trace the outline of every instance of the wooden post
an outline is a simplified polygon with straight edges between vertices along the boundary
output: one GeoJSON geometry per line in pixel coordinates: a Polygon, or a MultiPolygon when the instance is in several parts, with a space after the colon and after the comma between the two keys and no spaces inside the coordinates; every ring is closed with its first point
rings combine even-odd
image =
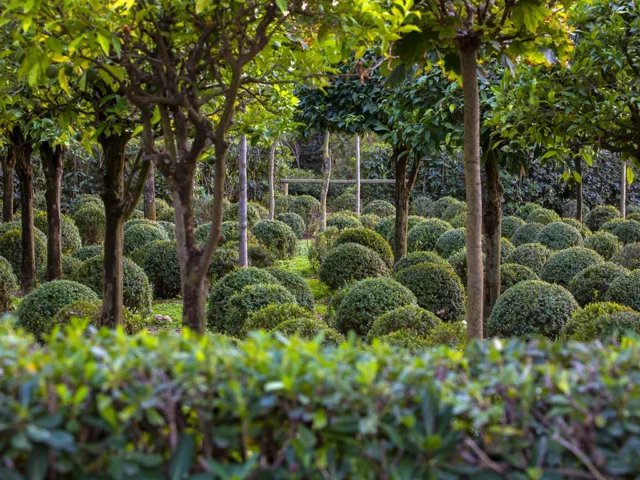
{"type": "Polygon", "coordinates": [[[288,196],[288,190],[289,184],[287,183],[283,183],[283,194],[284,196],[288,196]]]}

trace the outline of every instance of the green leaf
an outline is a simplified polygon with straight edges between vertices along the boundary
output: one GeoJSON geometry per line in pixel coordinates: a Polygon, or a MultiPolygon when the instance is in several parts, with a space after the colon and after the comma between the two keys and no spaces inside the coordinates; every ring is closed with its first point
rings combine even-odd
{"type": "Polygon", "coordinates": [[[109,55],[110,45],[111,43],[109,38],[101,33],[102,32],[98,32],[96,37],[97,41],[105,54],[105,55],[109,55]]]}
{"type": "Polygon", "coordinates": [[[209,2],[209,0],[196,0],[195,5],[195,10],[196,14],[200,14],[208,4],[209,2]]]}
{"type": "Polygon", "coordinates": [[[281,11],[282,13],[286,12],[288,8],[288,4],[287,0],[276,0],[276,4],[281,11]]]}
{"type": "Polygon", "coordinates": [[[633,182],[635,177],[635,175],[634,171],[631,166],[627,166],[627,182],[630,186],[633,182]]]}
{"type": "Polygon", "coordinates": [[[169,469],[169,478],[172,480],[182,480],[183,478],[189,471],[193,462],[195,451],[195,444],[192,436],[183,434],[180,437],[177,450],[170,462],[169,469]]]}

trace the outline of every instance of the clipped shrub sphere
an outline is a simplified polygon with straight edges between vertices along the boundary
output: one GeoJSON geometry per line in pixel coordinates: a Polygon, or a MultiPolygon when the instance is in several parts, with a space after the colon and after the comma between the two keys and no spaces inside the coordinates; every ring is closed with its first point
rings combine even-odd
{"type": "MultiPolygon", "coordinates": [[[[54,325],[63,327],[69,325],[75,317],[77,318],[89,320],[90,325],[100,327],[100,319],[102,308],[102,302],[99,300],[94,301],[80,300],[60,309],[53,318],[54,325]]],[[[144,322],[140,315],[133,314],[126,306],[123,311],[123,327],[126,333],[131,334],[135,334],[141,331],[144,327],[144,322]]]]}
{"type": "Polygon", "coordinates": [[[353,215],[348,213],[343,212],[341,213],[335,213],[328,216],[327,221],[327,227],[333,227],[342,230],[353,228],[362,228],[362,224],[354,214],[353,215]]]}
{"type": "Polygon", "coordinates": [[[567,322],[561,332],[560,340],[565,341],[571,340],[578,341],[588,341],[610,337],[613,331],[607,331],[609,326],[616,322],[609,320],[605,320],[612,316],[616,316],[621,313],[625,313],[638,314],[633,309],[613,302],[601,302],[587,305],[584,309],[578,310],[574,313],[573,317],[567,322]]]}
{"type": "Polygon", "coordinates": [[[391,217],[387,217],[381,219],[374,228],[375,232],[379,234],[388,240],[390,238],[394,236],[395,228],[395,218],[391,217]]]}
{"type": "Polygon", "coordinates": [[[561,221],[556,221],[546,225],[538,234],[535,241],[555,251],[583,245],[583,239],[581,234],[576,228],[561,221]]]}
{"type": "Polygon", "coordinates": [[[395,206],[391,203],[387,201],[383,200],[373,200],[365,206],[362,210],[362,214],[374,214],[382,218],[395,216],[396,211],[395,206]]]}
{"type": "Polygon", "coordinates": [[[426,251],[434,249],[438,240],[442,234],[452,229],[450,224],[442,220],[432,218],[421,223],[412,228],[408,233],[407,242],[408,250],[409,252],[420,251],[426,251]]]}
{"type": "Polygon", "coordinates": [[[610,205],[601,205],[596,207],[587,214],[585,218],[585,223],[590,230],[594,232],[600,230],[601,226],[613,219],[621,217],[618,209],[610,205]]]}
{"type": "Polygon", "coordinates": [[[620,250],[620,245],[617,237],[611,233],[605,232],[597,232],[592,235],[586,237],[584,243],[585,247],[593,250],[599,253],[604,259],[608,260],[612,258],[614,254],[620,250]]]}
{"type": "Polygon", "coordinates": [[[350,192],[346,192],[332,200],[331,205],[334,211],[348,211],[355,212],[356,204],[356,195],[350,192]]]}
{"type": "Polygon", "coordinates": [[[622,244],[627,244],[640,242],[640,222],[633,220],[627,220],[620,223],[615,226],[612,233],[619,239],[622,244]]]}
{"type": "Polygon", "coordinates": [[[450,196],[446,196],[439,199],[432,203],[430,207],[424,216],[428,218],[436,217],[442,219],[444,213],[450,206],[454,205],[458,205],[462,203],[461,201],[457,199],[450,196]]]}
{"type": "Polygon", "coordinates": [[[125,255],[129,255],[137,249],[155,241],[169,240],[168,236],[164,230],[159,225],[151,225],[139,224],[131,227],[124,232],[123,247],[123,252],[125,255]]]}
{"type": "MultiPolygon", "coordinates": [[[[0,236],[0,256],[4,257],[11,265],[14,273],[19,277],[22,271],[22,231],[17,229],[13,229],[6,232],[0,236]]],[[[45,272],[47,263],[47,248],[46,237],[38,230],[34,228],[34,240],[35,268],[36,272],[45,272]]]]}
{"type": "Polygon", "coordinates": [[[319,279],[333,289],[339,288],[353,282],[372,277],[388,276],[389,270],[386,264],[375,251],[362,245],[351,243],[347,243],[335,247],[328,253],[322,262],[318,271],[319,279]]]}
{"type": "Polygon", "coordinates": [[[611,261],[630,270],[640,269],[640,243],[635,243],[626,245],[620,250],[612,256],[611,261]]]}
{"type": "Polygon", "coordinates": [[[180,296],[182,289],[176,242],[168,240],[150,243],[132,255],[135,260],[142,268],[147,276],[149,281],[153,287],[153,294],[156,299],[170,299],[180,296]]]}
{"type": "Polygon", "coordinates": [[[538,243],[527,243],[517,247],[511,255],[506,259],[506,263],[517,264],[525,266],[531,269],[538,275],[553,252],[543,245],[538,243]]]}
{"type": "Polygon", "coordinates": [[[176,228],[174,223],[169,221],[164,221],[160,220],[156,222],[163,230],[164,230],[167,235],[168,239],[173,240],[175,240],[176,236],[176,228]]]}
{"type": "Polygon", "coordinates": [[[435,245],[435,251],[440,255],[444,257],[448,257],[457,252],[465,248],[466,244],[466,229],[463,228],[450,230],[442,234],[438,239],[435,245]]]}
{"type": "Polygon", "coordinates": [[[466,307],[466,296],[464,288],[459,277],[450,266],[432,263],[423,263],[400,271],[395,276],[396,280],[408,288],[415,294],[419,306],[430,311],[443,320],[449,321],[459,319],[464,316],[466,307]]]}
{"type": "Polygon", "coordinates": [[[297,237],[293,230],[286,224],[277,220],[272,221],[266,220],[262,220],[255,225],[252,229],[252,233],[258,242],[267,248],[267,249],[275,258],[284,260],[291,258],[295,255],[297,244],[297,237]]]}
{"type": "Polygon", "coordinates": [[[531,213],[536,210],[542,208],[544,208],[536,203],[529,202],[519,206],[516,210],[516,216],[520,217],[520,218],[524,219],[528,218],[531,213]]]}
{"type": "Polygon", "coordinates": [[[376,226],[380,220],[380,216],[373,214],[364,214],[359,217],[359,219],[363,227],[374,231],[376,226]]]}
{"type": "Polygon", "coordinates": [[[426,196],[421,196],[412,200],[410,207],[410,213],[417,216],[428,217],[430,212],[430,207],[434,202],[430,197],[426,196]]]}
{"type": "Polygon", "coordinates": [[[540,278],[546,282],[557,284],[567,288],[573,277],[586,268],[596,264],[601,263],[605,260],[596,252],[583,247],[575,247],[568,249],[553,253],[549,258],[543,267],[540,273],[540,278]]]}
{"type": "Polygon", "coordinates": [[[145,218],[139,218],[137,219],[132,219],[125,222],[123,230],[125,232],[129,229],[135,226],[142,225],[158,226],[157,225],[157,223],[149,219],[145,218]]]}
{"type": "Polygon", "coordinates": [[[515,263],[506,263],[501,266],[501,291],[505,291],[515,285],[521,282],[531,280],[539,280],[538,275],[529,267],[515,263]]]}
{"type": "Polygon", "coordinates": [[[560,221],[573,227],[577,229],[580,233],[583,239],[585,239],[592,234],[588,227],[583,223],[579,221],[574,218],[561,218],[560,221]]]}
{"type": "Polygon", "coordinates": [[[429,252],[419,251],[410,253],[403,257],[398,261],[394,267],[394,272],[399,272],[399,271],[413,266],[422,263],[436,263],[445,265],[449,265],[448,264],[447,260],[443,258],[434,252],[429,252]]]}
{"type": "Polygon", "coordinates": [[[286,303],[282,304],[271,304],[251,314],[244,325],[244,330],[240,333],[243,338],[247,333],[254,330],[262,330],[271,331],[279,325],[292,319],[303,318],[313,318],[313,314],[310,311],[299,305],[294,303],[286,303]]]}
{"type": "Polygon", "coordinates": [[[335,326],[338,331],[345,334],[352,330],[357,334],[363,336],[367,335],[375,318],[385,313],[407,305],[416,305],[416,296],[407,287],[388,277],[362,280],[353,285],[345,294],[336,313],[334,321],[335,326]]]}
{"type": "Polygon", "coordinates": [[[407,305],[388,312],[376,318],[373,322],[366,338],[369,343],[375,338],[379,338],[399,330],[410,330],[414,336],[426,336],[442,322],[433,313],[414,305],[407,305]]]}
{"type": "Polygon", "coordinates": [[[287,212],[278,215],[277,220],[282,222],[288,225],[295,233],[297,238],[300,239],[303,237],[306,227],[303,218],[299,215],[295,213],[291,212],[287,212]]]}
{"type": "MultiPolygon", "coordinates": [[[[76,251],[82,247],[82,242],[80,233],[74,222],[71,218],[61,214],[60,221],[61,249],[63,254],[70,254],[76,251]]],[[[36,212],[34,215],[34,226],[39,230],[48,234],[48,216],[46,212],[36,212]]]]}
{"type": "Polygon", "coordinates": [[[99,255],[102,255],[103,251],[103,247],[100,245],[89,245],[81,248],[77,251],[72,254],[72,258],[73,257],[82,261],[85,261],[92,257],[99,255]]]}
{"type": "Polygon", "coordinates": [[[521,337],[526,338],[538,335],[542,335],[551,339],[557,339],[563,327],[571,318],[574,313],[579,307],[572,295],[563,287],[536,280],[530,280],[519,283],[505,291],[497,300],[487,323],[487,331],[489,336],[508,337],[521,337]]]}
{"type": "MultiPolygon", "coordinates": [[[[254,203],[248,202],[246,206],[246,212],[247,216],[248,228],[252,228],[252,227],[262,220],[261,211],[254,203]]],[[[232,204],[224,210],[223,217],[223,221],[232,221],[238,224],[239,220],[239,204],[232,204]]]]}
{"type": "Polygon", "coordinates": [[[607,301],[615,302],[629,307],[637,311],[640,311],[640,270],[635,270],[620,276],[613,281],[609,287],[606,297],[607,301]]]}
{"type": "Polygon", "coordinates": [[[536,223],[544,225],[547,225],[553,222],[556,222],[560,220],[560,217],[555,211],[547,209],[541,207],[533,211],[526,219],[527,223],[536,223]]]}
{"type": "Polygon", "coordinates": [[[70,202],[69,211],[72,215],[85,206],[89,204],[97,205],[98,207],[103,208],[103,202],[100,196],[96,194],[81,194],[77,196],[70,202]]]}
{"type": "Polygon", "coordinates": [[[514,246],[518,247],[525,244],[530,243],[536,242],[537,237],[544,227],[544,225],[539,223],[528,223],[521,226],[516,229],[511,239],[514,246]]]}
{"type": "Polygon", "coordinates": [[[454,203],[450,205],[443,211],[441,215],[441,219],[449,222],[453,219],[460,216],[465,216],[466,218],[467,212],[467,206],[466,202],[460,202],[458,203],[454,203]]]}
{"type": "Polygon", "coordinates": [[[300,195],[302,196],[292,197],[289,207],[289,211],[293,212],[301,216],[305,222],[306,230],[305,235],[313,235],[318,230],[322,208],[320,202],[315,198],[309,195],[300,195]]]}
{"type": "Polygon", "coordinates": [[[599,231],[602,231],[614,234],[614,230],[621,224],[626,223],[624,222],[628,221],[622,218],[615,218],[613,219],[608,221],[601,226],[599,231]]]}
{"type": "Polygon", "coordinates": [[[619,277],[626,274],[628,270],[611,262],[604,262],[587,267],[576,275],[571,281],[568,288],[575,298],[579,305],[583,307],[588,304],[603,300],[611,284],[619,277]]]}
{"type": "Polygon", "coordinates": [[[354,228],[342,231],[335,241],[334,246],[336,246],[348,243],[353,243],[365,246],[376,252],[389,268],[393,266],[393,253],[387,241],[380,235],[370,230],[363,228],[354,228]]]}
{"type": "Polygon", "coordinates": [[[83,245],[98,245],[102,243],[104,239],[104,231],[106,222],[104,208],[94,203],[88,203],[75,212],[73,219],[80,233],[83,245]]]}
{"type": "Polygon", "coordinates": [[[314,298],[308,284],[302,276],[296,272],[274,267],[265,269],[274,277],[288,290],[293,294],[296,299],[297,304],[311,311],[313,311],[315,304],[314,298]]]}
{"type": "Polygon", "coordinates": [[[79,259],[69,255],[63,255],[61,260],[62,262],[62,270],[63,278],[68,280],[73,278],[78,268],[82,265],[83,261],[79,259]]]}
{"type": "Polygon", "coordinates": [[[12,297],[18,286],[18,282],[11,265],[4,257],[0,257],[0,314],[8,311],[11,305],[12,297]]]}
{"type": "Polygon", "coordinates": [[[516,216],[507,216],[502,218],[502,236],[510,240],[511,240],[517,228],[527,223],[524,220],[516,216]]]}
{"type": "MultiPolygon", "coordinates": [[[[562,217],[567,218],[576,218],[577,214],[577,200],[573,199],[564,203],[561,208],[562,217]]],[[[589,207],[583,204],[582,209],[582,217],[586,216],[590,211],[589,207]]]]}
{"type": "Polygon", "coordinates": [[[272,333],[276,333],[289,336],[297,336],[304,340],[310,341],[315,339],[319,334],[323,336],[322,344],[335,346],[344,342],[345,338],[340,333],[317,320],[308,318],[296,318],[282,323],[272,330],[272,333]]]}

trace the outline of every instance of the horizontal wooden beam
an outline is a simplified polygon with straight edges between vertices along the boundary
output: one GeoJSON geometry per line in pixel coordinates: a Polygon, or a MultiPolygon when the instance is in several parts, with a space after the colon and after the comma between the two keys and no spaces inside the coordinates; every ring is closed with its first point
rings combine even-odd
{"type": "MultiPolygon", "coordinates": [[[[311,179],[305,178],[301,179],[289,178],[285,178],[280,180],[280,184],[323,184],[325,180],[321,179],[311,179]]],[[[395,179],[361,179],[360,184],[395,184],[395,179]]],[[[353,184],[357,183],[355,179],[339,179],[337,180],[330,180],[329,183],[332,184],[353,184]]]]}

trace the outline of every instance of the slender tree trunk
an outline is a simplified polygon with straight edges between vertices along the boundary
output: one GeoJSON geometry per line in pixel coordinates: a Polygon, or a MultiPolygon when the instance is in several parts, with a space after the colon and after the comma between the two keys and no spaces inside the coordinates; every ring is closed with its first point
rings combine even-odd
{"type": "Polygon", "coordinates": [[[3,182],[3,222],[9,222],[13,221],[14,184],[14,173],[16,161],[15,152],[12,146],[8,146],[6,154],[2,156],[3,182]]]}
{"type": "Polygon", "coordinates": [[[464,149],[466,198],[468,211],[467,216],[466,241],[467,255],[467,291],[468,299],[466,319],[467,323],[467,340],[483,339],[483,308],[484,304],[483,285],[482,232],[482,192],[480,166],[480,108],[477,72],[477,59],[478,47],[477,40],[468,35],[472,38],[461,38],[458,45],[461,57],[461,63],[464,99],[464,149]]]}
{"type": "Polygon", "coordinates": [[[274,141],[270,147],[269,158],[269,219],[273,221],[275,217],[275,157],[277,146],[277,141],[274,141]]]}
{"type": "Polygon", "coordinates": [[[360,215],[361,209],[361,188],[360,179],[361,175],[360,168],[360,163],[361,159],[360,154],[361,150],[360,145],[360,135],[356,132],[355,139],[356,156],[355,173],[355,182],[356,180],[355,189],[356,202],[355,209],[357,214],[360,215]]]}
{"type": "Polygon", "coordinates": [[[627,189],[627,162],[623,160],[622,164],[621,177],[620,190],[621,194],[620,207],[621,217],[626,218],[627,189]]]}
{"type": "Polygon", "coordinates": [[[576,188],[576,219],[581,222],[583,218],[583,181],[584,177],[583,176],[582,160],[577,154],[574,158],[574,163],[576,171],[581,177],[581,181],[577,183],[576,188]]]}
{"type": "Polygon", "coordinates": [[[494,153],[490,150],[486,153],[485,168],[487,182],[486,187],[487,202],[484,214],[484,228],[486,240],[485,283],[485,298],[484,313],[485,321],[490,315],[493,307],[501,292],[501,239],[502,199],[503,189],[500,180],[497,162],[494,153]]]}
{"type": "Polygon", "coordinates": [[[22,294],[27,295],[35,286],[37,278],[36,273],[34,238],[33,188],[32,168],[31,159],[33,151],[33,143],[30,138],[26,138],[19,127],[15,127],[11,134],[11,139],[16,157],[16,172],[18,176],[20,184],[21,202],[21,222],[22,238],[21,248],[22,252],[21,279],[20,285],[22,294]]]}
{"type": "Polygon", "coordinates": [[[239,250],[239,263],[241,268],[248,268],[247,231],[248,227],[247,210],[247,136],[243,135],[240,142],[239,163],[239,250]]]}
{"type": "Polygon", "coordinates": [[[394,237],[394,261],[397,263],[407,252],[408,215],[410,192],[406,184],[408,155],[399,155],[403,152],[394,151],[395,175],[395,208],[396,206],[394,237]]]}
{"type": "Polygon", "coordinates": [[[48,226],[47,239],[47,280],[51,281],[58,279],[62,279],[62,249],[61,226],[61,211],[60,207],[61,199],[61,184],[63,172],[63,161],[64,149],[59,145],[54,148],[48,141],[40,144],[40,154],[46,181],[46,190],[47,222],[48,226]]]}
{"type": "Polygon", "coordinates": [[[156,211],[155,196],[156,198],[155,189],[155,175],[154,168],[152,164],[150,164],[144,189],[144,217],[152,221],[156,221],[156,211]]]}
{"type": "Polygon", "coordinates": [[[326,229],[327,215],[327,198],[329,189],[331,174],[331,167],[332,169],[331,159],[329,153],[329,145],[330,135],[329,131],[325,131],[324,135],[323,148],[324,177],[324,181],[321,194],[321,214],[320,231],[324,231],[326,229]]]}

